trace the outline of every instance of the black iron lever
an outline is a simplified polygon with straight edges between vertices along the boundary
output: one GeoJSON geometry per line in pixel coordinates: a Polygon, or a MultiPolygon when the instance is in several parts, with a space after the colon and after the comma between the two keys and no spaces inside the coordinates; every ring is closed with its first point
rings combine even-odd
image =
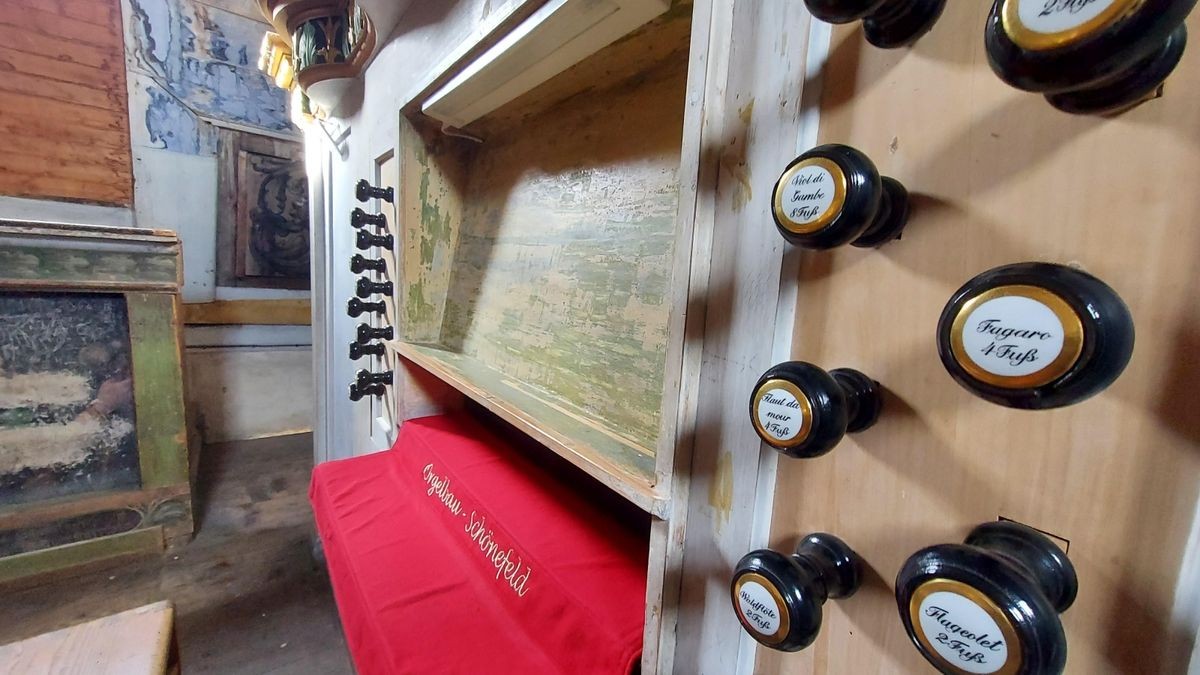
{"type": "Polygon", "coordinates": [[[392,187],[378,187],[371,185],[367,180],[363,179],[358,181],[355,192],[357,200],[361,202],[366,202],[373,198],[379,198],[389,203],[393,203],[394,197],[394,191],[392,187]]]}
{"type": "Polygon", "coordinates": [[[364,355],[384,356],[386,349],[384,345],[376,343],[369,344],[365,344],[358,342],[352,342],[349,346],[349,355],[351,360],[360,360],[364,355]]]}
{"type": "Polygon", "coordinates": [[[392,384],[393,380],[393,371],[389,370],[378,373],[374,373],[365,369],[359,369],[356,374],[356,383],[361,387],[365,387],[376,384],[388,386],[392,384]]]}
{"type": "Polygon", "coordinates": [[[394,241],[393,235],[389,234],[379,235],[373,235],[364,230],[359,230],[356,235],[356,247],[360,250],[368,250],[373,247],[379,247],[388,250],[392,250],[394,241]]]}
{"type": "Polygon", "coordinates": [[[372,312],[383,315],[386,311],[386,306],[383,301],[369,302],[364,302],[358,298],[351,298],[348,303],[347,308],[347,313],[351,318],[356,318],[366,312],[372,312]]]}
{"type": "Polygon", "coordinates": [[[360,229],[367,225],[371,225],[381,229],[386,229],[388,225],[386,216],[383,214],[368,214],[359,207],[355,207],[351,213],[350,223],[353,228],[360,229]]]}
{"type": "Polygon", "coordinates": [[[367,298],[375,294],[381,294],[387,296],[392,296],[394,287],[392,281],[374,282],[366,278],[359,278],[356,287],[356,295],[360,298],[367,298]]]}
{"type": "Polygon", "coordinates": [[[364,323],[357,326],[357,338],[358,342],[365,343],[371,340],[376,339],[393,340],[394,330],[392,326],[387,326],[378,328],[374,328],[369,325],[364,323]]]}
{"type": "Polygon", "coordinates": [[[386,262],[382,259],[369,259],[360,254],[354,254],[351,259],[350,266],[351,271],[355,274],[361,274],[366,271],[370,270],[382,273],[386,273],[386,262]]]}
{"type": "Polygon", "coordinates": [[[385,394],[386,390],[385,386],[381,384],[376,384],[365,386],[360,386],[357,382],[351,384],[349,388],[349,397],[351,401],[358,401],[367,396],[381,397],[385,394]]]}

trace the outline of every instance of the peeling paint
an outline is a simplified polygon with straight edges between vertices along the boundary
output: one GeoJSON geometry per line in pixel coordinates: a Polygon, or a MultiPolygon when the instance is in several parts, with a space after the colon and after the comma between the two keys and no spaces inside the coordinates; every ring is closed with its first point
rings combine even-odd
{"type": "MultiPolygon", "coordinates": [[[[461,157],[466,175],[458,178],[456,159],[439,156],[440,146],[428,146],[402,122],[403,207],[405,215],[404,270],[409,302],[430,302],[442,314],[439,326],[404,326],[404,334],[414,334],[494,368],[518,389],[569,415],[584,419],[652,454],[657,446],[661,417],[679,195],[679,147],[686,80],[686,52],[679,52],[679,61],[639,75],[603,93],[603,99],[574,98],[490,137],[489,142],[461,157]],[[419,300],[411,289],[420,283],[419,300]]],[[[405,317],[417,318],[410,307],[405,317]]]]}
{"type": "Polygon", "coordinates": [[[738,115],[739,118],[743,124],[748,126],[752,118],[755,103],[755,99],[753,97],[746,105],[739,108],[738,115]]]}
{"type": "Polygon", "coordinates": [[[716,515],[715,521],[718,535],[721,533],[729,518],[732,505],[732,454],[724,451],[720,457],[715,472],[710,481],[708,500],[716,515]]]}
{"type": "Polygon", "coordinates": [[[256,53],[265,26],[256,21],[190,0],[126,0],[126,52],[132,79],[146,81],[144,95],[133,97],[133,119],[143,118],[152,146],[188,154],[211,154],[215,151],[200,129],[196,114],[273,131],[292,131],[286,95],[250,62],[249,54],[256,53]]]}

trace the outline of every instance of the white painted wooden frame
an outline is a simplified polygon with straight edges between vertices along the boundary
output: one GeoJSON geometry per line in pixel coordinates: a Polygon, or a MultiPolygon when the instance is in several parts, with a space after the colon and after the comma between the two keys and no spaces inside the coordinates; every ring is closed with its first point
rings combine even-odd
{"type": "Polygon", "coordinates": [[[669,0],[550,0],[460,72],[422,104],[422,112],[452,127],[462,127],[529,91],[663,13],[669,8],[669,0]]]}
{"type": "Polygon", "coordinates": [[[693,68],[707,68],[702,145],[688,323],[698,322],[687,343],[703,340],[699,353],[693,353],[684,369],[696,368],[696,379],[685,383],[681,396],[695,407],[694,424],[680,426],[693,439],[677,632],[673,673],[724,675],[752,672],[757,646],[741,628],[730,605],[729,585],[734,565],[741,556],[767,542],[774,496],[776,454],[764,447],[747,420],[747,405],[754,382],[771,364],[790,357],[795,308],[794,278],[799,255],[778,236],[770,212],[770,189],[782,168],[816,138],[816,96],[803,99],[813,51],[823,58],[822,42],[809,43],[811,17],[802,3],[747,0],[712,0],[710,9],[697,2],[695,17],[707,10],[710,24],[703,32],[693,23],[693,68]]]}

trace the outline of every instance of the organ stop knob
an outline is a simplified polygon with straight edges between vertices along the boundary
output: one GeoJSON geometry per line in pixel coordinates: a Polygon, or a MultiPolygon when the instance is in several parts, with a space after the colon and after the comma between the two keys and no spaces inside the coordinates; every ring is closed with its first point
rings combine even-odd
{"type": "Polygon", "coordinates": [[[866,38],[872,45],[882,48],[895,48],[911,44],[930,30],[944,10],[946,0],[805,0],[807,7],[814,17],[830,23],[841,24],[862,20],[866,38]]]}
{"type": "Polygon", "coordinates": [[[812,458],[826,454],[835,447],[846,433],[863,431],[876,423],[882,408],[882,394],[879,384],[859,371],[845,368],[827,372],[810,363],[794,361],[780,364],[768,370],[760,377],[751,396],[750,413],[752,424],[762,440],[781,453],[798,458],[812,458]]]}
{"type": "Polygon", "coordinates": [[[816,533],[805,537],[790,556],[767,549],[752,551],[737,563],[731,585],[731,598],[735,612],[744,629],[761,644],[782,651],[798,651],[810,645],[818,636],[823,616],[822,606],[828,598],[847,598],[854,594],[861,584],[863,574],[861,561],[856,553],[840,539],[830,534],[816,533]]]}
{"type": "Polygon", "coordinates": [[[1063,551],[1047,537],[1028,527],[1013,522],[992,522],[975,527],[962,544],[946,544],[928,547],[912,555],[901,568],[894,585],[900,616],[914,645],[939,671],[950,675],[996,673],[1007,675],[1055,675],[1064,671],[1068,645],[1059,615],[1074,603],[1078,585],[1075,569],[1063,551]]]}
{"type": "Polygon", "coordinates": [[[858,150],[845,145],[829,144],[805,152],[788,165],[774,187],[772,213],[780,234],[793,245],[814,249],[828,249],[849,243],[858,247],[877,247],[899,237],[908,220],[909,204],[907,189],[895,179],[881,176],[869,158],[858,150]]]}

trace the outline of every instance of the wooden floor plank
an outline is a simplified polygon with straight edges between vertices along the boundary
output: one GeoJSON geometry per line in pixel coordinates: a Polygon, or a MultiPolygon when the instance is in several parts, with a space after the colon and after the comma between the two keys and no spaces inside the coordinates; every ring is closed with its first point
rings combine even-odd
{"type": "Polygon", "coordinates": [[[213,445],[204,448],[200,467],[197,510],[200,525],[195,540],[158,557],[31,586],[0,589],[0,644],[162,600],[172,600],[176,609],[176,624],[184,672],[238,675],[299,672],[338,675],[353,673],[326,575],[312,560],[313,525],[306,495],[312,458],[311,434],[213,445]]]}

